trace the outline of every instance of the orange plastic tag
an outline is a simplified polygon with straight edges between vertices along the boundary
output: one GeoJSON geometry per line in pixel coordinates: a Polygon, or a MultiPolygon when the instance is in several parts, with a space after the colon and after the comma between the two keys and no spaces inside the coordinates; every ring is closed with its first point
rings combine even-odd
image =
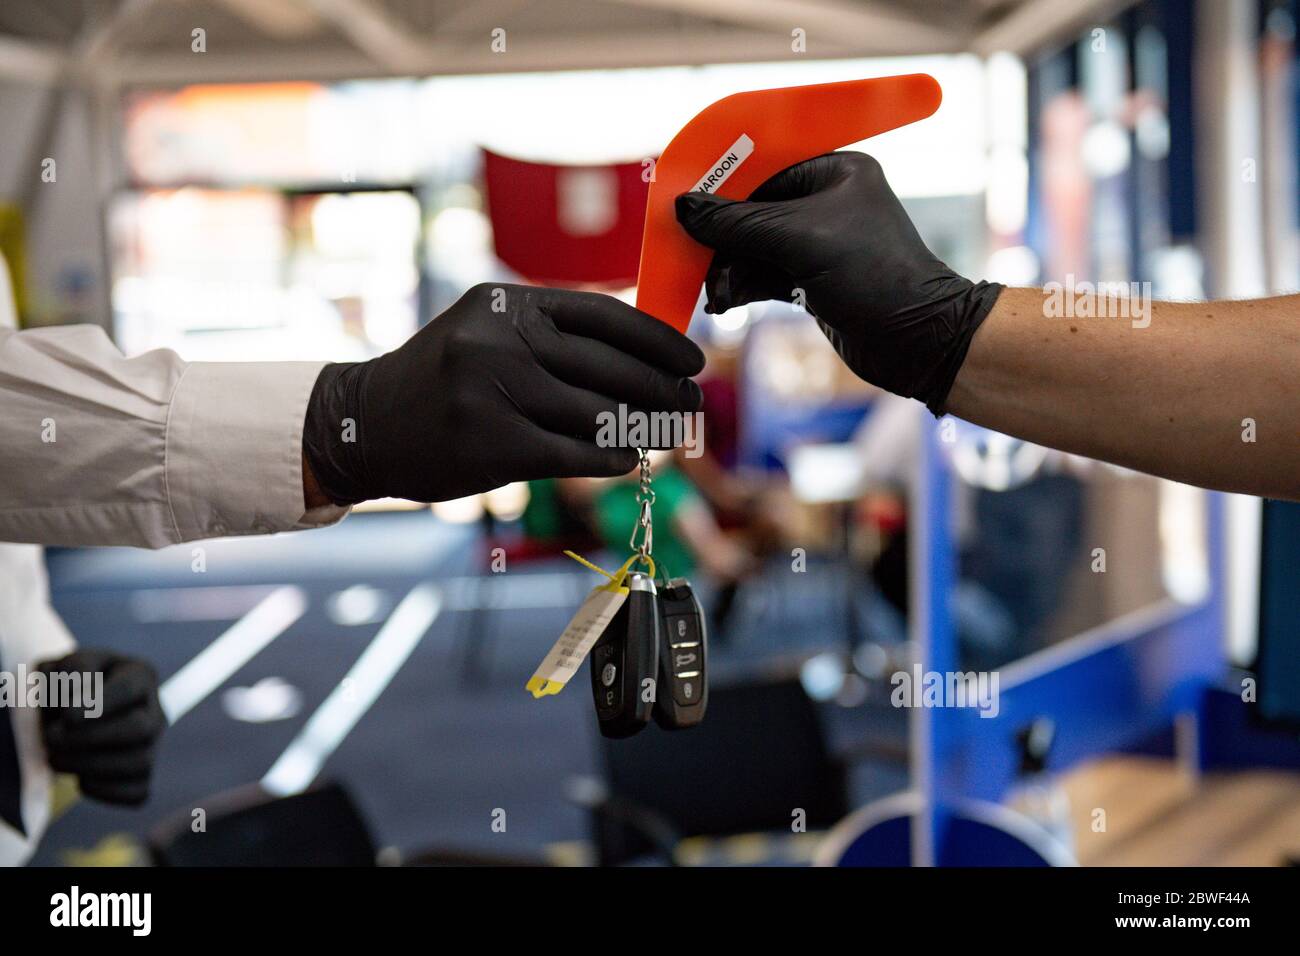
{"type": "Polygon", "coordinates": [[[937,80],[926,74],[907,75],[745,92],[725,97],[704,109],[679,131],[657,161],[648,195],[637,288],[637,307],[684,332],[688,327],[713,251],[693,241],[675,220],[674,201],[683,192],[702,190],[729,198],[746,198],[766,180],[784,168],[930,116],[939,106],[942,94],[937,80]]]}

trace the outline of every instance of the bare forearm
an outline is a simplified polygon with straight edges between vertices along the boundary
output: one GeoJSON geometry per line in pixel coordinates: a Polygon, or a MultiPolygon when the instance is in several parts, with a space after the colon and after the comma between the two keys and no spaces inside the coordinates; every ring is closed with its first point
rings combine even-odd
{"type": "Polygon", "coordinates": [[[1149,316],[1100,317],[1096,297],[1062,317],[1042,289],[1007,289],[979,330],[948,399],[947,410],[965,419],[1034,442],[1197,485],[1272,497],[1300,499],[1300,295],[1241,302],[1151,303],[1149,316]]]}
{"type": "Polygon", "coordinates": [[[302,465],[303,493],[305,510],[310,510],[328,505],[332,503],[320,487],[312,470],[305,454],[302,454],[302,465]]]}

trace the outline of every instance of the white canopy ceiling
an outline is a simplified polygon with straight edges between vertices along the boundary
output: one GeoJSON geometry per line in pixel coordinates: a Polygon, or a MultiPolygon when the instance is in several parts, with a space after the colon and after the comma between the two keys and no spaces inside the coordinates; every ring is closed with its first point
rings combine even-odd
{"type": "Polygon", "coordinates": [[[80,80],[96,86],[171,85],[189,82],[356,78],[389,75],[425,75],[756,61],[789,58],[794,30],[802,30],[807,56],[816,59],[921,53],[1030,51],[1117,12],[1133,0],[310,0],[6,0],[0,7],[0,77],[41,85],[80,80]],[[505,51],[493,50],[492,30],[504,28],[505,51]],[[192,34],[202,28],[206,52],[192,52],[192,34]]]}

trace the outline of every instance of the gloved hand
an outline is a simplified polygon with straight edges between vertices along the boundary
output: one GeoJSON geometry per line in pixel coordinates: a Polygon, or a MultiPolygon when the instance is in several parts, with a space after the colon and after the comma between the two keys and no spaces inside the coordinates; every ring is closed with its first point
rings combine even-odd
{"type": "Polygon", "coordinates": [[[848,366],[863,379],[902,396],[920,398],[937,416],[941,412],[974,333],[992,308],[1003,287],[990,282],[973,283],[955,274],[927,249],[888,183],[878,162],[865,154],[845,152],[824,155],[785,169],[758,188],[748,201],[729,200],[702,193],[685,193],[676,200],[677,219],[695,240],[717,250],[706,278],[708,310],[717,313],[742,304],[767,299],[793,301],[799,288],[807,307],[848,366]]]}
{"type": "Polygon", "coordinates": [[[103,672],[102,711],[98,717],[87,717],[84,707],[44,707],[41,712],[42,733],[49,764],[55,771],[76,774],[83,795],[106,803],[133,806],[143,804],[148,796],[154,749],[167,722],[158,699],[158,679],[153,667],[145,662],[106,651],[82,649],[57,660],[41,663],[37,669],[46,674],[103,672]]]}
{"type": "Polygon", "coordinates": [[[531,478],[623,475],[638,463],[632,448],[597,446],[600,411],[617,412],[620,403],[644,412],[696,412],[702,400],[699,387],[687,377],[699,373],[705,362],[698,346],[669,326],[607,295],[491,282],[471,288],[460,300],[394,351],[367,362],[325,366],[313,389],[304,425],[304,454],[319,486],[332,501],[341,505],[388,496],[427,502],[455,498],[531,478]]]}

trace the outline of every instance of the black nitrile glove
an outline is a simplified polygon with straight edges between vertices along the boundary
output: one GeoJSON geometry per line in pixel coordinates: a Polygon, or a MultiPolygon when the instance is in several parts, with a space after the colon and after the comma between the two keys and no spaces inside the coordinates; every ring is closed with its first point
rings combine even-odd
{"type": "Polygon", "coordinates": [[[597,446],[601,412],[617,413],[619,404],[644,412],[696,412],[701,404],[701,389],[687,377],[699,373],[705,363],[699,347],[671,327],[608,295],[492,282],[471,288],[459,301],[394,351],[364,363],[326,365],[313,388],[304,425],[304,454],[319,486],[334,503],[347,504],[384,496],[427,502],[457,498],[517,481],[556,477],[609,477],[629,472],[639,460],[633,448],[597,446]]]}
{"type": "Polygon", "coordinates": [[[41,712],[42,734],[49,764],[56,771],[77,775],[82,795],[106,803],[136,807],[147,800],[156,744],[167,723],[158,699],[158,678],[151,664],[103,650],[79,650],[60,659],[40,664],[38,669],[46,675],[103,673],[101,711],[98,717],[87,716],[87,707],[44,707],[41,712]]]}
{"type": "Polygon", "coordinates": [[[997,300],[1003,286],[986,282],[974,283],[955,274],[928,250],[888,184],[878,162],[865,154],[847,152],[824,155],[788,168],[758,187],[748,202],[729,200],[702,193],[684,193],[676,202],[677,219],[695,240],[717,250],[705,281],[709,311],[716,312],[767,298],[794,302],[798,293],[844,361],[859,377],[901,396],[921,399],[936,415],[940,414],[974,334],[997,300]]]}

